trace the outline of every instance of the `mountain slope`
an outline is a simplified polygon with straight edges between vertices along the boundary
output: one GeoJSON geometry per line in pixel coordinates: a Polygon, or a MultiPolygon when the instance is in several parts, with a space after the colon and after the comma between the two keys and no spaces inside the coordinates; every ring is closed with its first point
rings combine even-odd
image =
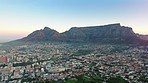
{"type": "Polygon", "coordinates": [[[46,26],[43,30],[41,29],[42,30],[37,30],[30,34],[26,37],[22,39],[21,40],[21,41],[26,42],[35,42],[48,41],[57,41],[61,38],[61,34],[58,32],[54,30],[47,27],[46,26]]]}

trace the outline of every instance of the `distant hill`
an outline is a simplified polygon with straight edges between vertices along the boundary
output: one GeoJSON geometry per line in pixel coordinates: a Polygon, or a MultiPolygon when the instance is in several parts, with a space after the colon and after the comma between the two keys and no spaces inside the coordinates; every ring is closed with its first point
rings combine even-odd
{"type": "Polygon", "coordinates": [[[145,35],[137,34],[138,37],[144,40],[147,40],[148,42],[148,35],[145,35]]]}
{"type": "Polygon", "coordinates": [[[119,44],[129,44],[144,45],[148,45],[148,41],[144,40],[143,39],[138,37],[133,31],[132,28],[119,25],[121,24],[119,23],[115,23],[117,24],[112,24],[100,26],[96,26],[80,27],[73,27],[69,30],[62,33],[60,33],[54,30],[47,27],[43,28],[45,29],[37,30],[35,31],[30,34],[26,37],[21,39],[10,42],[6,43],[8,44],[21,43],[26,43],[47,42],[76,42],[99,43],[119,44]]]}

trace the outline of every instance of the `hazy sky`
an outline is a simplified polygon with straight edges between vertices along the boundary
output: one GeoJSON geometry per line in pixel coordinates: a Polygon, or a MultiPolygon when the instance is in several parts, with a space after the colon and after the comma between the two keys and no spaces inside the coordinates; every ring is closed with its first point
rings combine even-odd
{"type": "Polygon", "coordinates": [[[117,23],[121,23],[121,25],[129,26],[133,28],[133,29],[136,33],[147,34],[148,34],[148,0],[0,0],[0,42],[2,42],[7,41],[26,36],[30,33],[35,30],[45,28],[43,27],[47,26],[60,32],[64,32],[66,30],[70,29],[71,27],[78,26],[92,26],[108,24],[117,23]]]}

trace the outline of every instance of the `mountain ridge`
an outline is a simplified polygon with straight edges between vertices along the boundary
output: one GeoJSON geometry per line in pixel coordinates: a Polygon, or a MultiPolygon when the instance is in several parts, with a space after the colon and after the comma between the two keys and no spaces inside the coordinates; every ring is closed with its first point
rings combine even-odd
{"type": "MultiPolygon", "coordinates": [[[[144,45],[148,45],[148,41],[142,39],[137,36],[133,31],[131,27],[129,27],[121,26],[120,23],[114,23],[116,24],[111,24],[98,26],[94,26],[78,27],[73,27],[69,29],[69,30],[62,33],[60,33],[55,30],[48,27],[44,27],[44,29],[37,30],[28,35],[28,36],[18,40],[16,40],[14,41],[26,43],[31,42],[83,42],[100,43],[118,44],[133,44],[144,45]]],[[[13,42],[8,42],[11,43],[13,42]]]]}

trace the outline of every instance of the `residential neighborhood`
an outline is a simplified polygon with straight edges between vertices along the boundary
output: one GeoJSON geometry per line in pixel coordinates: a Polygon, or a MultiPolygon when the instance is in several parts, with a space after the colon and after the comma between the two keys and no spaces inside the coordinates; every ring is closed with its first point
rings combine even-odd
{"type": "Polygon", "coordinates": [[[142,47],[131,47],[124,45],[119,47],[118,49],[118,45],[96,45],[84,44],[80,45],[74,44],[67,44],[63,43],[63,44],[46,43],[44,44],[39,44],[25,45],[13,47],[8,49],[4,49],[0,50],[0,80],[1,82],[12,83],[32,83],[40,81],[57,81],[62,80],[62,82],[66,82],[67,79],[75,81],[79,80],[75,77],[82,76],[83,76],[88,79],[92,77],[97,76],[98,82],[101,83],[106,83],[108,79],[113,78],[119,77],[126,81],[130,83],[144,83],[148,82],[148,47],[140,46],[142,47]]]}

